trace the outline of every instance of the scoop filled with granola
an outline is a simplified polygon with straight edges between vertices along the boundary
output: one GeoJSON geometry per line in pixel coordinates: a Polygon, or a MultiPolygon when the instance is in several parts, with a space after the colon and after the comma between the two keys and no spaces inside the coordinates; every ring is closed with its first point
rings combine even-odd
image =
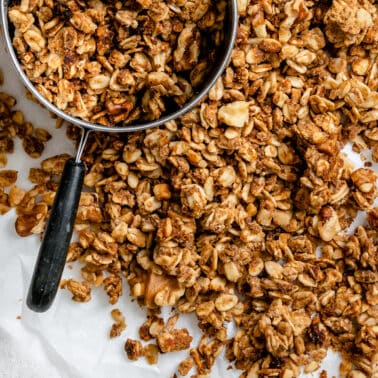
{"type": "Polygon", "coordinates": [[[224,48],[224,27],[227,4],[225,0],[188,1],[178,0],[159,1],[149,0],[108,1],[92,0],[63,1],[41,0],[22,0],[11,3],[7,16],[14,27],[13,45],[24,72],[40,93],[58,108],[71,116],[106,126],[123,125],[159,119],[163,115],[179,109],[193,97],[218,62],[220,50],[224,48]]]}

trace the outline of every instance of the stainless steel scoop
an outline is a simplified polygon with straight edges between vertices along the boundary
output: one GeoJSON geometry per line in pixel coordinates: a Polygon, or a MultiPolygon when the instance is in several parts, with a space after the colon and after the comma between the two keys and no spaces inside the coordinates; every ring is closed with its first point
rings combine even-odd
{"type": "Polygon", "coordinates": [[[162,125],[183,115],[196,105],[208,92],[223,72],[230,58],[236,37],[238,23],[237,0],[228,0],[228,4],[225,27],[225,37],[223,49],[219,57],[219,61],[195,95],[180,109],[155,121],[122,127],[109,127],[84,121],[66,114],[44,98],[35,88],[22,69],[12,44],[13,28],[8,21],[8,8],[9,0],[0,0],[1,21],[6,45],[11,59],[18,74],[26,87],[41,104],[61,118],[81,128],[82,136],[77,151],[76,158],[68,160],[63,171],[60,184],[58,188],[35,266],[27,298],[27,304],[30,309],[39,312],[46,311],[51,305],[56,295],[64,267],[67,253],[71,238],[85,172],[85,164],[80,160],[88,135],[91,131],[123,133],[140,131],[162,125]]]}

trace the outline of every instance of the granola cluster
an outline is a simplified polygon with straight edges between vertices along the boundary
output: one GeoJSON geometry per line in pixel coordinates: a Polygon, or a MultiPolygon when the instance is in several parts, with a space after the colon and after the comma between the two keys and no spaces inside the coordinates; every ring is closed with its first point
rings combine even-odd
{"type": "MultiPolygon", "coordinates": [[[[33,124],[25,120],[24,115],[20,110],[14,109],[17,100],[12,96],[4,92],[0,91],[0,168],[5,168],[7,161],[6,155],[14,152],[14,139],[17,138],[21,139],[24,151],[32,158],[37,158],[41,156],[44,150],[44,145],[51,137],[50,133],[45,128],[34,127],[33,124]]],[[[0,85],[2,84],[0,77],[0,85]]]]}
{"type": "Polygon", "coordinates": [[[136,360],[143,356],[149,364],[154,364],[158,362],[159,352],[165,353],[184,350],[189,348],[192,341],[192,338],[186,328],[178,329],[174,328],[178,319],[178,314],[177,314],[170,317],[165,324],[162,318],[156,315],[149,315],[145,323],[139,328],[139,335],[142,340],[146,342],[155,339],[155,343],[150,343],[143,346],[140,340],[127,339],[125,345],[125,350],[127,355],[130,360],[136,360]]]}
{"type": "MultiPolygon", "coordinates": [[[[177,374],[207,377],[222,350],[234,368],[240,369],[242,378],[292,378],[318,370],[330,347],[341,353],[340,378],[373,378],[377,376],[378,352],[378,209],[375,205],[377,175],[366,160],[364,167],[356,169],[342,150],[346,142],[351,142],[356,153],[369,148],[374,162],[378,162],[378,71],[376,60],[378,49],[378,7],[369,0],[321,1],[239,0],[240,24],[231,62],[204,102],[181,118],[156,129],[125,135],[91,134],[83,157],[88,168],[75,227],[79,237],[69,250],[68,261],[80,261],[83,283],[70,280],[67,286],[77,300],[89,300],[91,287],[103,286],[112,305],[122,296],[122,277],[127,280],[132,296],[147,308],[148,317],[138,332],[142,341],[127,339],[124,349],[131,360],[144,356],[149,362],[156,362],[158,354],[188,348],[188,357],[177,366],[177,374]],[[165,323],[159,315],[162,306],[174,306],[177,314],[194,313],[204,337],[194,346],[187,329],[175,329],[175,315],[165,323]],[[366,211],[366,222],[348,234],[348,230],[359,211],[366,211]],[[227,334],[227,323],[233,320],[238,328],[234,337],[227,334]]],[[[42,207],[38,219],[43,223],[51,204],[62,163],[68,156],[61,155],[43,161],[36,187],[25,194],[22,204],[42,207]]],[[[70,126],[67,131],[70,138],[78,140],[78,130],[70,126]]],[[[20,215],[17,222],[28,220],[20,215]]]]}
{"type": "Polygon", "coordinates": [[[217,60],[218,49],[222,43],[226,1],[199,0],[183,1],[133,0],[125,1],[76,0],[65,1],[39,0],[23,0],[14,3],[9,10],[9,18],[15,29],[13,43],[25,73],[44,97],[68,114],[94,123],[111,126],[154,120],[184,105],[203,82],[217,60]]]}
{"type": "MultiPolygon", "coordinates": [[[[5,169],[8,160],[7,155],[14,152],[14,148],[15,138],[19,138],[22,142],[23,150],[32,158],[37,158],[41,156],[43,152],[45,143],[51,138],[50,133],[45,129],[33,126],[32,123],[26,121],[22,112],[14,109],[16,103],[16,99],[7,93],[0,91],[0,170],[0,208],[0,216],[6,213],[13,207],[17,206],[24,193],[23,190],[14,185],[17,180],[18,172],[14,170],[5,169]]],[[[0,87],[3,83],[3,74],[0,69],[0,87]]],[[[44,230],[37,227],[36,234],[44,230]]],[[[40,221],[44,224],[44,213],[40,221]]],[[[23,234],[22,229],[19,234],[23,234]]],[[[32,218],[34,214],[30,214],[32,218]]]]}

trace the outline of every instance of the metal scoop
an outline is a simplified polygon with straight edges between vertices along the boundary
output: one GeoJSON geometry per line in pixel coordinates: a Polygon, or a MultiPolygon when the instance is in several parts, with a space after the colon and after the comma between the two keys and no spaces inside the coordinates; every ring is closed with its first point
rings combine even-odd
{"type": "Polygon", "coordinates": [[[228,0],[228,6],[226,16],[223,51],[220,52],[219,61],[195,95],[181,108],[154,121],[122,127],[109,127],[88,122],[71,116],[62,111],[44,98],[35,88],[22,69],[13,46],[12,41],[14,30],[8,21],[8,6],[9,0],[0,0],[1,21],[7,49],[16,70],[24,84],[37,100],[50,111],[54,113],[59,117],[81,128],[83,133],[77,150],[76,158],[68,160],[65,165],[44,235],[35,266],[27,298],[27,304],[30,309],[39,312],[44,312],[50,307],[56,295],[64,267],[67,253],[71,238],[85,173],[85,166],[81,158],[88,135],[91,131],[124,133],[144,130],[162,125],[183,115],[196,105],[208,92],[223,72],[230,58],[236,37],[238,23],[237,0],[228,0]]]}

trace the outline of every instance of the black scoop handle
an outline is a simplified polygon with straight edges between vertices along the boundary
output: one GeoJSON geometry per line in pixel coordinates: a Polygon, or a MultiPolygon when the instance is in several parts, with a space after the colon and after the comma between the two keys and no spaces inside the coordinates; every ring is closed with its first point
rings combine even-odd
{"type": "Polygon", "coordinates": [[[46,228],[44,236],[36,263],[27,298],[27,304],[30,309],[37,312],[43,312],[49,309],[56,295],[60,282],[64,267],[79,203],[85,172],[85,166],[83,162],[77,162],[73,159],[69,159],[66,163],[63,171],[60,184],[56,194],[51,212],[46,228]]]}

